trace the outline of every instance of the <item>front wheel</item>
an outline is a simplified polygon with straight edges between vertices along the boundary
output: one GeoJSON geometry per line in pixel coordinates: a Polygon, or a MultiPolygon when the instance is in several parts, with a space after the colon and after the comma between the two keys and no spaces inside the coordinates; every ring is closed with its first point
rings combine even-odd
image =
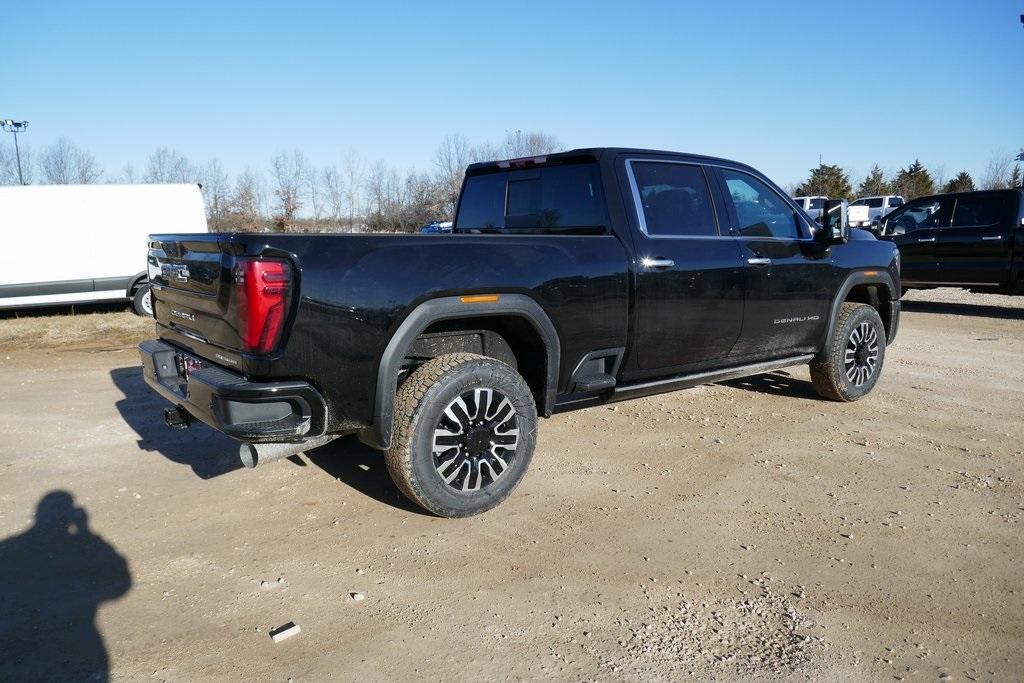
{"type": "Polygon", "coordinates": [[[153,316],[152,297],[152,292],[149,283],[140,285],[135,291],[132,300],[134,312],[138,315],[151,317],[153,316]]]}
{"type": "Polygon", "coordinates": [[[396,397],[393,441],[384,457],[391,477],[406,496],[429,511],[443,517],[465,517],[489,510],[503,501],[523,478],[533,454],[537,421],[536,407],[530,390],[523,378],[509,366],[492,358],[459,352],[432,359],[416,370],[401,386],[396,397]]]}
{"type": "Polygon", "coordinates": [[[868,304],[848,302],[843,305],[832,334],[824,351],[824,357],[814,361],[809,365],[813,385],[817,393],[823,397],[838,401],[856,401],[871,391],[881,375],[886,347],[886,333],[878,312],[868,304]]]}

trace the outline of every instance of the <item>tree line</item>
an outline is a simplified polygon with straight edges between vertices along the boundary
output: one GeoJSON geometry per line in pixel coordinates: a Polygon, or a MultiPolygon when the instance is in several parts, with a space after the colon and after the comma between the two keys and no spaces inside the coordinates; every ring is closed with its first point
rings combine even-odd
{"type": "MultiPolygon", "coordinates": [[[[371,164],[354,151],[341,156],[338,163],[320,167],[311,164],[301,150],[276,154],[265,169],[247,169],[233,177],[216,158],[198,165],[172,148],[158,147],[149,157],[142,173],[129,163],[118,174],[107,174],[93,155],[63,137],[37,154],[29,147],[21,146],[21,171],[27,184],[156,183],[199,183],[202,187],[211,231],[359,231],[412,232],[433,220],[452,220],[466,166],[473,162],[540,155],[558,151],[562,145],[553,135],[517,130],[506,133],[499,142],[473,145],[461,134],[448,135],[436,149],[430,171],[402,170],[381,161],[371,164]]],[[[14,147],[0,145],[0,185],[18,185],[18,171],[14,147]]]]}
{"type": "MultiPolygon", "coordinates": [[[[131,163],[116,174],[107,174],[92,154],[63,137],[36,153],[29,147],[21,147],[21,166],[25,182],[47,184],[134,183],[200,183],[205,199],[211,231],[362,231],[410,232],[431,221],[452,219],[466,166],[472,162],[552,153],[562,148],[557,138],[544,132],[509,131],[499,142],[473,145],[461,134],[448,135],[436,149],[430,171],[402,170],[380,161],[370,164],[354,151],[343,155],[336,163],[320,167],[311,164],[300,150],[274,155],[266,169],[247,169],[233,177],[215,157],[199,165],[171,148],[159,147],[149,157],[141,173],[131,163]]],[[[838,165],[820,163],[802,183],[785,188],[794,196],[820,195],[841,198],[896,194],[908,200],[933,193],[1021,187],[1022,171],[1011,154],[994,155],[978,184],[965,169],[947,179],[943,167],[928,169],[918,159],[893,173],[886,173],[876,163],[854,188],[850,172],[838,165]]],[[[0,145],[0,185],[19,184],[15,151],[12,145],[0,145]]]]}
{"type": "Polygon", "coordinates": [[[947,179],[943,166],[930,170],[917,159],[894,173],[886,174],[876,163],[854,189],[848,172],[838,165],[822,163],[810,170],[809,177],[799,184],[786,188],[792,196],[824,196],[837,199],[843,198],[851,200],[858,197],[885,195],[901,195],[908,201],[918,197],[939,193],[1011,188],[1024,186],[1020,164],[1014,163],[1014,156],[1010,154],[998,154],[993,157],[986,168],[980,182],[976,184],[973,178],[965,169],[947,179]]]}

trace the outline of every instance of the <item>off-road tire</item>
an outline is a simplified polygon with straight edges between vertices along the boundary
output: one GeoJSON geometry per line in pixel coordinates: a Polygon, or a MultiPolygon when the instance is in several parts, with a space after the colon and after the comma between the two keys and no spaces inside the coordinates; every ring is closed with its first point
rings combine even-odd
{"type": "MultiPolygon", "coordinates": [[[[443,517],[465,517],[485,512],[502,502],[523,478],[533,456],[537,423],[536,407],[530,388],[519,374],[506,364],[491,358],[468,353],[442,355],[429,361],[412,373],[397,391],[392,445],[385,453],[385,461],[391,477],[403,494],[426,510],[443,517]],[[476,389],[489,389],[511,403],[518,432],[518,441],[505,469],[495,478],[478,490],[458,490],[444,480],[435,457],[435,430],[453,401],[476,389]]],[[[478,466],[477,484],[485,477],[478,466]]],[[[473,465],[469,464],[467,476],[471,477],[473,465]]]]}
{"type": "Polygon", "coordinates": [[[147,283],[137,287],[133,294],[132,301],[133,309],[136,314],[140,316],[153,317],[152,302],[152,294],[150,285],[147,283]]]}
{"type": "Polygon", "coordinates": [[[858,400],[870,392],[877,382],[882,372],[886,347],[886,333],[878,312],[871,305],[846,301],[842,306],[831,337],[827,341],[823,356],[810,363],[810,373],[814,389],[823,398],[846,402],[858,400]],[[872,373],[859,385],[848,376],[847,351],[852,335],[866,329],[872,330],[876,340],[877,354],[872,373]]]}

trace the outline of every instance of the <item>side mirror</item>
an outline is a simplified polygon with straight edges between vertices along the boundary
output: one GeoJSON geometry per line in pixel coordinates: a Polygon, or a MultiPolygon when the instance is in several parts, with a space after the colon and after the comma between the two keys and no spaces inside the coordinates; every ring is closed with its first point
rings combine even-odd
{"type": "Polygon", "coordinates": [[[850,229],[848,221],[848,202],[844,199],[831,199],[826,201],[822,214],[822,227],[817,234],[821,240],[828,244],[846,244],[850,238],[850,229]]]}

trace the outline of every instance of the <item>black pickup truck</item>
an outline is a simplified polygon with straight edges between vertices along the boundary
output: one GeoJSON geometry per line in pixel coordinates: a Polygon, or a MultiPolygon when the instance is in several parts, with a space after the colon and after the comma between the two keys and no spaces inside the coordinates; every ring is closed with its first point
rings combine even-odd
{"type": "Polygon", "coordinates": [[[1024,191],[1020,188],[944,194],[917,198],[885,217],[880,225],[881,237],[895,243],[901,251],[904,289],[946,286],[963,288],[978,292],[993,292],[1007,294],[1024,294],[1024,191]]]}
{"type": "Polygon", "coordinates": [[[705,156],[604,147],[469,166],[451,235],[339,234],[151,235],[148,255],[158,339],[140,344],[145,380],[175,406],[164,413],[168,425],[185,427],[195,418],[241,441],[241,459],[249,466],[312,448],[342,434],[357,433],[362,441],[384,451],[387,466],[398,487],[414,501],[440,516],[467,516],[501,503],[521,479],[533,455],[538,416],[809,363],[815,389],[826,398],[848,402],[868,393],[880,377],[886,346],[896,335],[900,310],[899,256],[895,245],[846,226],[843,211],[832,211],[822,229],[771,181],[747,165],[705,156]]]}

